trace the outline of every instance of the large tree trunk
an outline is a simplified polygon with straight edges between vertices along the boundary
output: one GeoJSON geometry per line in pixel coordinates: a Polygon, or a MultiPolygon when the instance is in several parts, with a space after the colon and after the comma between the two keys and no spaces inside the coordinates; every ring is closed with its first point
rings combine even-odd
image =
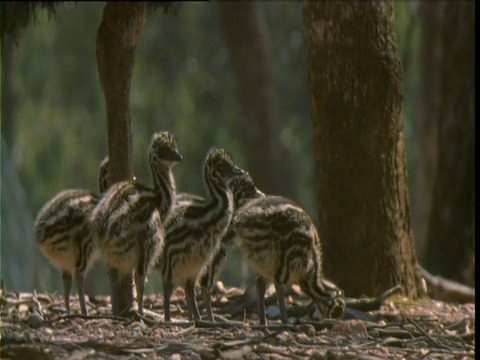
{"type": "Polygon", "coordinates": [[[441,37],[442,55],[440,73],[440,107],[438,112],[431,115],[437,116],[438,132],[438,162],[433,191],[433,200],[428,235],[426,268],[434,274],[440,274],[451,279],[463,281],[468,280],[472,285],[474,281],[474,235],[475,231],[474,214],[474,191],[475,105],[475,54],[474,50],[475,34],[474,2],[458,2],[450,1],[444,7],[441,37]]]}
{"type": "Polygon", "coordinates": [[[399,283],[408,296],[417,297],[420,293],[420,275],[410,223],[409,194],[407,185],[402,116],[403,86],[403,72],[397,48],[394,27],[394,8],[391,2],[370,2],[304,2],[303,12],[306,31],[307,54],[318,178],[320,218],[320,232],[324,247],[324,262],[325,274],[343,288],[348,296],[374,296],[399,283]]]}
{"type": "Polygon", "coordinates": [[[418,254],[422,264],[428,255],[426,249],[427,235],[433,197],[433,186],[438,158],[438,119],[440,107],[440,80],[441,46],[440,40],[443,11],[446,1],[440,1],[431,2],[426,1],[419,4],[419,15],[421,23],[420,67],[418,113],[418,121],[415,121],[413,134],[415,147],[414,153],[416,158],[413,182],[414,181],[412,201],[412,226],[414,231],[418,254]]]}
{"type": "Polygon", "coordinates": [[[288,172],[281,168],[285,166],[282,154],[283,150],[279,141],[279,128],[278,99],[271,73],[271,57],[267,30],[261,4],[257,2],[219,2],[223,32],[237,79],[241,106],[243,111],[238,126],[238,131],[242,146],[247,162],[246,166],[255,180],[258,187],[267,193],[293,195],[289,190],[288,172]]]}
{"type": "Polygon", "coordinates": [[[136,47],[144,26],[145,18],[146,3],[142,2],[136,3],[115,3],[107,2],[105,6],[102,19],[97,36],[96,50],[100,82],[105,95],[108,129],[108,151],[110,160],[109,167],[113,183],[133,177],[132,137],[129,105],[130,83],[134,65],[136,47]]]}
{"type": "MultiPolygon", "coordinates": [[[[97,60],[100,82],[105,95],[108,130],[108,141],[109,169],[112,183],[133,178],[132,132],[129,105],[130,83],[134,65],[136,47],[144,26],[146,14],[146,2],[134,2],[106,2],[100,26],[97,33],[96,46],[97,60]]],[[[133,303],[133,274],[120,280],[120,288],[118,296],[120,311],[130,308],[133,303]]]]}

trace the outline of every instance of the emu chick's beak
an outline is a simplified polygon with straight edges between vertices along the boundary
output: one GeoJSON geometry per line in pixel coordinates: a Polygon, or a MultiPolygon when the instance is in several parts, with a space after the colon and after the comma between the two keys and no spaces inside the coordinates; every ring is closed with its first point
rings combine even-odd
{"type": "Polygon", "coordinates": [[[235,175],[240,175],[245,173],[245,171],[239,167],[235,165],[232,168],[232,173],[235,177],[235,175]]]}
{"type": "Polygon", "coordinates": [[[175,161],[180,161],[184,158],[183,157],[179,152],[176,151],[172,153],[172,159],[170,160],[175,161]]]}

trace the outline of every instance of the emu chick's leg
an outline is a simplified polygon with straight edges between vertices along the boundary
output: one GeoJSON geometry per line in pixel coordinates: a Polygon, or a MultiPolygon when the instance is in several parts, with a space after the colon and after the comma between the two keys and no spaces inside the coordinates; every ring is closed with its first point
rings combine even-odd
{"type": "Polygon", "coordinates": [[[211,295],[210,288],[205,286],[202,286],[201,290],[203,299],[204,305],[205,306],[208,320],[212,322],[215,322],[211,304],[211,295]]]}
{"type": "Polygon", "coordinates": [[[63,271],[62,275],[62,279],[64,291],[64,299],[66,311],[67,315],[70,315],[70,293],[72,280],[72,276],[69,272],[65,271],[63,271]]]}
{"type": "Polygon", "coordinates": [[[135,283],[137,292],[137,296],[138,310],[140,315],[143,315],[143,298],[144,292],[145,276],[143,275],[136,274],[135,277],[135,283]]]}
{"type": "Polygon", "coordinates": [[[258,303],[259,319],[261,325],[267,325],[267,323],[265,311],[265,298],[266,284],[264,280],[264,279],[257,275],[256,282],[257,299],[258,303]]]}
{"type": "Polygon", "coordinates": [[[134,273],[135,272],[131,271],[126,274],[118,278],[117,302],[118,308],[118,315],[120,316],[127,315],[134,305],[134,291],[133,291],[135,280],[134,273]]]}
{"type": "Polygon", "coordinates": [[[75,277],[79,299],[81,310],[83,315],[88,315],[88,311],[86,305],[84,289],[84,277],[81,273],[77,272],[75,275],[75,277]]]}
{"type": "Polygon", "coordinates": [[[116,270],[112,268],[111,267],[108,271],[110,280],[111,292],[111,294],[112,312],[114,316],[119,316],[118,301],[119,279],[118,274],[116,270]]]}
{"type": "Polygon", "coordinates": [[[200,314],[199,311],[196,300],[195,289],[194,280],[188,279],[185,284],[185,289],[187,302],[189,313],[189,320],[201,320],[200,314]]]}
{"type": "Polygon", "coordinates": [[[286,313],[285,296],[285,285],[277,281],[275,284],[276,293],[280,311],[282,323],[286,324],[287,322],[288,324],[288,318],[286,313]]]}
{"type": "Polygon", "coordinates": [[[164,304],[164,321],[171,321],[170,308],[170,299],[173,289],[172,282],[169,278],[164,278],[163,281],[164,304]]]}

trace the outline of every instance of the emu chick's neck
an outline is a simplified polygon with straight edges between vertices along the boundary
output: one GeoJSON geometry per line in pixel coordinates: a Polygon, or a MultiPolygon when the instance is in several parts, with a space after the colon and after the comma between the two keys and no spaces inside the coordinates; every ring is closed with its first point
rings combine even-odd
{"type": "Polygon", "coordinates": [[[176,194],[176,185],[175,180],[173,174],[172,168],[167,166],[160,166],[154,167],[152,166],[151,168],[154,185],[154,190],[157,196],[158,201],[157,206],[160,212],[162,223],[166,221],[171,212],[176,194]]]}

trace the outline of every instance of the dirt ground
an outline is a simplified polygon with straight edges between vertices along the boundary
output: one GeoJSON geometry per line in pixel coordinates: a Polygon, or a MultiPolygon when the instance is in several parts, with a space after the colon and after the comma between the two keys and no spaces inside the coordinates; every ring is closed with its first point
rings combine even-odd
{"type": "MultiPolygon", "coordinates": [[[[109,296],[91,297],[88,302],[89,316],[81,316],[76,295],[72,300],[72,315],[64,316],[63,295],[47,293],[1,293],[1,359],[164,359],[240,359],[393,359],[467,359],[475,357],[475,305],[446,303],[425,299],[414,302],[394,294],[383,302],[378,310],[365,312],[349,309],[344,319],[322,321],[302,293],[294,286],[289,293],[287,303],[290,324],[281,325],[271,288],[267,301],[268,327],[259,326],[254,303],[246,300],[240,289],[223,287],[218,283],[211,302],[218,321],[212,323],[205,321],[189,322],[182,289],[176,290],[172,303],[172,322],[163,323],[163,296],[151,295],[145,298],[146,311],[144,317],[115,318],[111,316],[109,296]]],[[[199,296],[199,307],[203,308],[199,296]]]]}

